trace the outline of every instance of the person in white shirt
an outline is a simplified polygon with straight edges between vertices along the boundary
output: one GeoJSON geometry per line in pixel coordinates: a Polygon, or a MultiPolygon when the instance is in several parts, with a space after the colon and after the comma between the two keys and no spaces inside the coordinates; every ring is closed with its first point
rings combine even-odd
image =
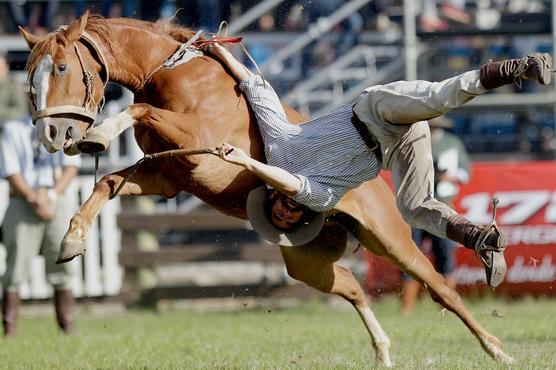
{"type": "Polygon", "coordinates": [[[73,315],[74,298],[70,288],[71,264],[55,264],[63,236],[67,229],[72,212],[71,206],[72,202],[67,199],[66,189],[77,174],[81,161],[80,156],[68,157],[61,152],[53,154],[48,153],[36,139],[34,127],[29,116],[24,120],[13,120],[5,123],[0,144],[0,177],[5,178],[10,186],[10,198],[3,224],[3,239],[7,254],[6,261],[6,271],[1,281],[3,290],[2,313],[4,336],[15,336],[19,302],[19,286],[29,278],[32,261],[41,251],[45,259],[45,269],[48,281],[55,289],[54,299],[57,321],[61,330],[70,334],[74,329],[73,315]]]}

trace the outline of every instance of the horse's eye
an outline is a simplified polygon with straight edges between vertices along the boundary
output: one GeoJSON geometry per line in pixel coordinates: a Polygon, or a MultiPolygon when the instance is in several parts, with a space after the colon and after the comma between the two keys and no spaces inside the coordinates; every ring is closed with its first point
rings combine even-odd
{"type": "Polygon", "coordinates": [[[63,73],[66,72],[67,68],[67,65],[65,64],[58,64],[57,66],[57,70],[59,73],[63,73]]]}

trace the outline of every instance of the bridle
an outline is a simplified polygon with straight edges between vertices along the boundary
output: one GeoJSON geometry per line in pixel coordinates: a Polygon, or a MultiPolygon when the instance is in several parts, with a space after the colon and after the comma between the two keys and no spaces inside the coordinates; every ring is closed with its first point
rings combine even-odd
{"type": "MultiPolygon", "coordinates": [[[[80,117],[92,123],[95,121],[99,107],[103,104],[97,105],[94,99],[94,83],[95,73],[89,71],[86,66],[78,46],[77,40],[74,46],[84,77],[83,81],[85,89],[85,98],[82,106],[72,105],[61,105],[49,107],[37,111],[35,99],[31,99],[36,111],[32,115],[32,121],[34,125],[37,120],[42,118],[63,115],[70,115],[80,117]]],[[[104,71],[104,78],[100,77],[105,88],[109,80],[109,72],[108,63],[98,44],[91,35],[84,31],[79,40],[88,45],[93,49],[97,56],[104,71]]],[[[65,30],[68,26],[61,26],[58,31],[65,30]]]]}

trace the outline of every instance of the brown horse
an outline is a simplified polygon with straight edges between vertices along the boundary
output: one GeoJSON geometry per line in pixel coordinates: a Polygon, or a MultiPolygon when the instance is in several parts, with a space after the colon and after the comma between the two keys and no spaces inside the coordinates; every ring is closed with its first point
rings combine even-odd
{"type": "MultiPolygon", "coordinates": [[[[86,139],[92,137],[113,139],[125,129],[133,126],[138,144],[146,154],[181,148],[210,148],[225,142],[242,148],[256,159],[263,160],[263,146],[255,120],[236,84],[219,62],[207,56],[199,56],[173,69],[159,68],[194,32],[162,23],[151,23],[128,19],[107,19],[85,15],[68,26],[41,39],[21,30],[31,50],[28,68],[35,95],[37,111],[34,116],[42,143],[51,151],[63,150],[74,154],[77,142],[83,139],[81,148],[88,151],[103,149],[108,143],[86,139]],[[92,129],[91,124],[103,93],[103,84],[108,79],[134,91],[136,103],[92,129]]],[[[391,367],[389,351],[390,342],[367,303],[363,290],[349,270],[335,263],[346,250],[347,230],[353,233],[364,247],[387,258],[427,287],[433,299],[460,317],[490,356],[502,362],[511,362],[512,358],[502,351],[500,341],[485,330],[464,306],[459,295],[450,288],[412,241],[409,227],[398,213],[394,196],[385,183],[379,178],[350,191],[335,208],[321,233],[313,242],[301,247],[280,247],[289,275],[323,292],[341,295],[354,306],[371,336],[378,362],[391,367]]],[[[246,171],[210,155],[161,158],[144,162],[121,190],[121,195],[160,195],[171,198],[182,191],[190,192],[223,213],[246,219],[246,194],[261,183],[246,171]]],[[[68,260],[84,252],[84,241],[92,221],[130,171],[129,168],[103,177],[96,185],[92,194],[73,217],[62,245],[60,260],[68,260]]],[[[293,110],[286,108],[290,121],[299,123],[305,120],[293,110]]]]}

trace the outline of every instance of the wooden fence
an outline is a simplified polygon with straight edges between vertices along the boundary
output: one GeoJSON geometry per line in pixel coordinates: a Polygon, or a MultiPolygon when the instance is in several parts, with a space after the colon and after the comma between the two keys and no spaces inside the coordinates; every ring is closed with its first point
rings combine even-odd
{"type": "MultiPolygon", "coordinates": [[[[258,237],[250,238],[247,221],[223,215],[210,209],[192,214],[141,215],[119,214],[118,225],[122,233],[122,248],[119,259],[121,265],[126,271],[121,295],[127,303],[146,300],[150,303],[167,298],[193,298],[247,296],[262,296],[274,294],[293,294],[301,288],[287,276],[280,252],[279,247],[261,241],[258,237]],[[161,246],[158,250],[144,251],[138,245],[136,240],[138,232],[150,231],[159,239],[169,232],[178,231],[182,236],[206,233],[212,241],[183,244],[179,242],[161,246]],[[143,269],[152,269],[159,279],[154,286],[144,287],[141,283],[140,274],[143,269]],[[234,238],[222,238],[221,233],[239,232],[244,234],[234,238]]],[[[302,288],[303,293],[308,290],[302,288]]]]}
{"type": "MultiPolygon", "coordinates": [[[[119,198],[108,202],[93,223],[86,241],[87,249],[85,255],[70,262],[73,268],[73,291],[77,297],[121,297],[127,304],[143,300],[154,302],[161,299],[254,296],[306,296],[318,293],[314,290],[289,278],[278,247],[264,242],[250,229],[247,221],[227,216],[202,206],[200,211],[189,214],[166,214],[140,215],[124,211],[119,198]],[[143,250],[137,239],[138,235],[147,232],[152,233],[152,238],[160,242],[160,246],[154,250],[143,250]],[[145,285],[141,277],[147,272],[155,278],[145,285]],[[174,233],[174,237],[167,238],[174,233]]],[[[30,279],[22,286],[21,295],[23,299],[49,299],[53,292],[45,277],[44,258],[38,255],[34,260],[30,279]]],[[[80,176],[67,191],[76,195],[73,199],[75,210],[92,192],[93,180],[92,176],[80,176]]],[[[5,269],[5,251],[0,243],[0,277],[5,269]]],[[[5,184],[0,184],[0,206],[7,204],[5,184]]]]}

